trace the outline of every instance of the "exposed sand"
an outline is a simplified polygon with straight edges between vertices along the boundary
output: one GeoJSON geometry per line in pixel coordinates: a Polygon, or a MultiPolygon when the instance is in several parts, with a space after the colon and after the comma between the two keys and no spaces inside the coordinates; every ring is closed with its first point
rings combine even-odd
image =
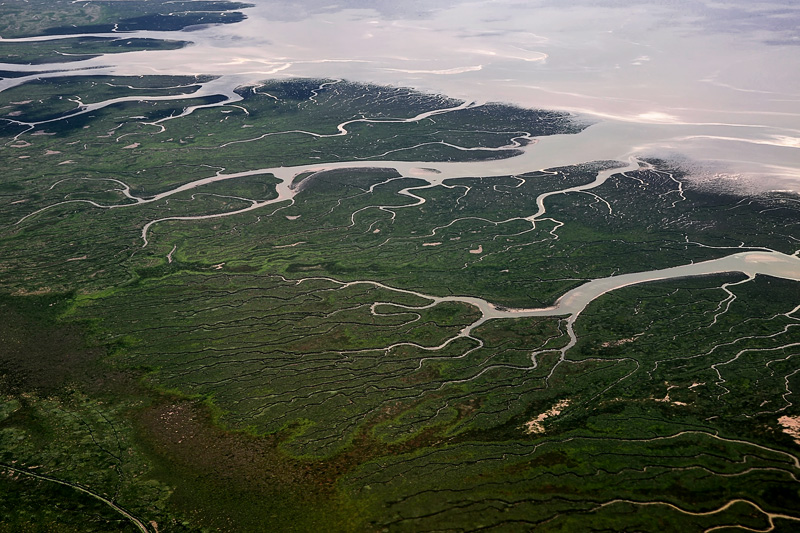
{"type": "Polygon", "coordinates": [[[776,262],[780,260],[779,258],[772,256],[768,254],[751,254],[744,260],[748,263],[756,263],[754,264],[765,263],[776,262]]]}
{"type": "Polygon", "coordinates": [[[442,244],[442,242],[433,242],[429,243],[423,243],[422,246],[430,247],[434,246],[438,246],[442,244]]]}
{"type": "Polygon", "coordinates": [[[469,253],[474,254],[479,254],[483,252],[482,244],[481,246],[480,244],[478,248],[473,250],[469,250],[469,253]]]}
{"type": "Polygon", "coordinates": [[[670,404],[678,406],[685,406],[689,404],[679,401],[671,400],[669,391],[673,389],[680,388],[676,385],[669,385],[666,381],[665,383],[667,386],[667,393],[665,397],[661,399],[655,399],[656,402],[670,403],[670,404]]]}
{"type": "Polygon", "coordinates": [[[618,346],[635,341],[637,337],[633,337],[629,338],[621,339],[614,341],[608,341],[601,344],[601,347],[607,347],[618,346]]]}
{"type": "Polygon", "coordinates": [[[47,294],[51,292],[51,288],[47,287],[43,287],[32,291],[28,291],[24,289],[20,289],[12,293],[13,296],[23,296],[27,295],[32,296],[47,294]]]}
{"type": "Polygon", "coordinates": [[[789,435],[794,438],[796,443],[800,445],[800,416],[783,416],[778,419],[779,424],[783,427],[783,432],[789,435]]]}
{"type": "Polygon", "coordinates": [[[571,401],[567,398],[556,403],[554,406],[544,413],[538,415],[536,418],[532,419],[525,424],[525,431],[529,434],[540,434],[546,432],[543,422],[548,418],[560,415],[563,410],[568,407],[571,401]]]}

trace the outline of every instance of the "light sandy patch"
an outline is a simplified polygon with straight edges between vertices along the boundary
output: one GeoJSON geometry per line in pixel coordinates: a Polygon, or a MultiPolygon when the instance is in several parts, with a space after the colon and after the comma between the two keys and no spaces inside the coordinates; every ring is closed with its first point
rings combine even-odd
{"type": "Polygon", "coordinates": [[[423,243],[422,246],[430,247],[442,245],[442,242],[431,242],[429,243],[423,243]]]}
{"type": "Polygon", "coordinates": [[[17,158],[21,159],[25,159],[30,158],[30,156],[24,155],[25,156],[20,156],[17,158]]]}
{"type": "Polygon", "coordinates": [[[789,435],[794,438],[796,443],[800,445],[800,416],[783,416],[777,420],[783,427],[783,432],[789,435]]]}
{"type": "Polygon", "coordinates": [[[87,259],[88,255],[84,255],[79,257],[70,258],[66,260],[67,262],[84,260],[87,259]]]}
{"type": "Polygon", "coordinates": [[[13,205],[23,203],[28,201],[28,199],[22,199],[10,203],[10,205],[13,205]]]}
{"type": "Polygon", "coordinates": [[[538,434],[545,433],[545,428],[543,424],[544,420],[561,414],[564,409],[570,405],[570,399],[565,399],[560,401],[544,413],[540,414],[526,423],[524,426],[527,434],[538,434]]]}
{"type": "Polygon", "coordinates": [[[664,382],[668,386],[667,393],[665,397],[661,399],[654,399],[656,402],[669,403],[673,405],[680,406],[685,406],[689,404],[679,401],[671,400],[669,391],[676,388],[680,388],[676,385],[669,385],[668,382],[664,382]]]}
{"type": "Polygon", "coordinates": [[[15,148],[22,148],[31,146],[31,143],[28,142],[23,140],[19,140],[15,141],[15,144],[10,145],[10,147],[15,148]]]}
{"type": "Polygon", "coordinates": [[[75,162],[72,160],[68,160],[58,163],[58,165],[74,164],[75,162]]]}
{"type": "Polygon", "coordinates": [[[48,287],[42,287],[32,291],[28,291],[24,289],[20,289],[11,294],[17,296],[23,296],[28,295],[33,296],[47,294],[51,292],[51,289],[48,287]]]}
{"type": "Polygon", "coordinates": [[[636,340],[636,336],[634,336],[634,337],[605,342],[601,344],[601,347],[607,347],[618,346],[635,341],[636,340]]]}
{"type": "Polygon", "coordinates": [[[373,229],[373,234],[376,234],[381,232],[382,231],[378,228],[377,227],[374,231],[373,229]]]}
{"type": "Polygon", "coordinates": [[[690,386],[688,387],[690,390],[697,387],[705,385],[705,382],[695,382],[690,386]]]}
{"type": "Polygon", "coordinates": [[[23,101],[15,101],[9,102],[10,104],[17,105],[23,105],[27,104],[32,103],[32,100],[25,100],[23,101]]]}
{"type": "Polygon", "coordinates": [[[123,147],[122,149],[131,149],[138,148],[140,145],[140,143],[136,142],[123,147]]]}
{"type": "Polygon", "coordinates": [[[479,254],[483,252],[482,244],[481,246],[480,244],[478,248],[473,250],[469,250],[469,253],[474,254],[479,254]]]}
{"type": "Polygon", "coordinates": [[[305,241],[301,241],[291,244],[274,246],[274,248],[278,249],[283,248],[288,248],[295,247],[300,245],[305,244],[305,241]]]}
{"type": "Polygon", "coordinates": [[[46,150],[45,155],[56,155],[61,153],[60,151],[52,150],[48,150],[50,149],[46,150]]]}
{"type": "Polygon", "coordinates": [[[678,387],[675,385],[671,385],[670,386],[668,382],[665,382],[665,385],[667,385],[667,393],[665,397],[661,399],[656,399],[654,398],[655,401],[660,402],[671,402],[669,391],[678,387]]]}
{"type": "Polygon", "coordinates": [[[295,220],[299,218],[300,218],[301,215],[285,215],[285,218],[288,220],[295,220]]]}
{"type": "Polygon", "coordinates": [[[745,258],[745,263],[763,263],[776,262],[780,261],[780,258],[773,255],[765,254],[758,254],[754,253],[749,255],[745,258]]]}
{"type": "Polygon", "coordinates": [[[46,132],[42,130],[39,130],[35,132],[30,134],[32,136],[51,136],[56,134],[54,133],[46,132]]]}
{"type": "Polygon", "coordinates": [[[22,111],[14,111],[9,113],[8,112],[7,116],[12,117],[18,116],[22,115],[22,111]]]}
{"type": "Polygon", "coordinates": [[[213,267],[210,267],[217,270],[221,270],[225,264],[225,262],[211,266],[213,267]]]}

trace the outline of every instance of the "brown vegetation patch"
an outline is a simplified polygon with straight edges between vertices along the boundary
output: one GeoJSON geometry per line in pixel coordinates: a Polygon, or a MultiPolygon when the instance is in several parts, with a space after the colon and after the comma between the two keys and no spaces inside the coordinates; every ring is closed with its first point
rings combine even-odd
{"type": "MultiPolygon", "coordinates": [[[[290,457],[279,446],[291,435],[292,427],[279,434],[257,436],[245,432],[229,431],[215,424],[209,409],[201,403],[189,400],[163,397],[136,415],[137,425],[151,456],[158,460],[152,476],[175,487],[170,502],[191,518],[195,525],[221,531],[250,531],[263,530],[265,524],[271,524],[272,530],[280,530],[290,523],[297,531],[335,529],[333,523],[352,523],[356,518],[343,501],[343,497],[337,490],[337,482],[346,474],[364,462],[377,457],[402,453],[442,441],[436,429],[422,431],[412,439],[398,444],[387,444],[372,437],[371,431],[374,426],[396,416],[412,406],[397,402],[386,407],[361,430],[346,450],[328,459],[301,459],[290,457]],[[281,516],[281,523],[274,523],[275,516],[281,516]]],[[[460,410],[468,414],[474,406],[470,405],[460,410]]]]}

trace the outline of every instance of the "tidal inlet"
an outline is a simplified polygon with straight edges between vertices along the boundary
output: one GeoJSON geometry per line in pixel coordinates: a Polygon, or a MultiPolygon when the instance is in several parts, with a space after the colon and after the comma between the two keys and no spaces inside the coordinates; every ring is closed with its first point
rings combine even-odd
{"type": "Polygon", "coordinates": [[[4,0],[0,13],[0,532],[528,532],[532,531],[787,532],[800,530],[800,186],[800,5],[791,0],[763,2],[688,0],[465,1],[93,0],[4,0]]]}

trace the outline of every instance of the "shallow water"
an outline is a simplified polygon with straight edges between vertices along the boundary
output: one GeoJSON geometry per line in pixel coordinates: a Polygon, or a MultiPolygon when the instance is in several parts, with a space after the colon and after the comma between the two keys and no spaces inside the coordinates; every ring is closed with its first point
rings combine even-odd
{"type": "MultiPolygon", "coordinates": [[[[178,33],[196,44],[178,51],[114,54],[57,68],[109,67],[101,71],[119,74],[220,74],[226,76],[215,84],[218,91],[268,78],[295,76],[326,77],[413,87],[471,101],[503,101],[530,107],[566,109],[603,121],[568,141],[550,140],[536,149],[570,150],[570,163],[635,155],[678,155],[704,163],[702,172],[761,189],[800,189],[800,6],[786,0],[757,5],[737,0],[723,5],[695,0],[670,2],[571,2],[568,7],[555,2],[502,0],[489,2],[442,1],[399,5],[354,1],[333,5],[312,1],[285,3],[268,0],[255,0],[245,22],[178,33]]],[[[139,32],[142,37],[175,38],[176,32],[139,32]]]]}
{"type": "MultiPolygon", "coordinates": [[[[184,50],[114,54],[57,68],[108,67],[82,73],[149,74],[223,74],[212,90],[227,93],[235,86],[268,78],[297,76],[343,78],[355,81],[407,86],[471,101],[504,101],[524,106],[570,110],[602,121],[570,139],[546,139],[533,151],[552,150],[572,154],[559,159],[565,164],[638,155],[680,156],[696,161],[695,171],[724,178],[729,184],[753,189],[800,189],[800,8],[788,0],[756,5],[737,0],[723,5],[696,0],[670,2],[571,2],[568,7],[556,2],[501,0],[489,2],[443,1],[397,5],[356,1],[333,5],[310,0],[289,3],[257,0],[243,23],[207,27],[177,34],[195,43],[184,50]]],[[[141,37],[175,38],[176,32],[138,32],[141,37]]]]}

